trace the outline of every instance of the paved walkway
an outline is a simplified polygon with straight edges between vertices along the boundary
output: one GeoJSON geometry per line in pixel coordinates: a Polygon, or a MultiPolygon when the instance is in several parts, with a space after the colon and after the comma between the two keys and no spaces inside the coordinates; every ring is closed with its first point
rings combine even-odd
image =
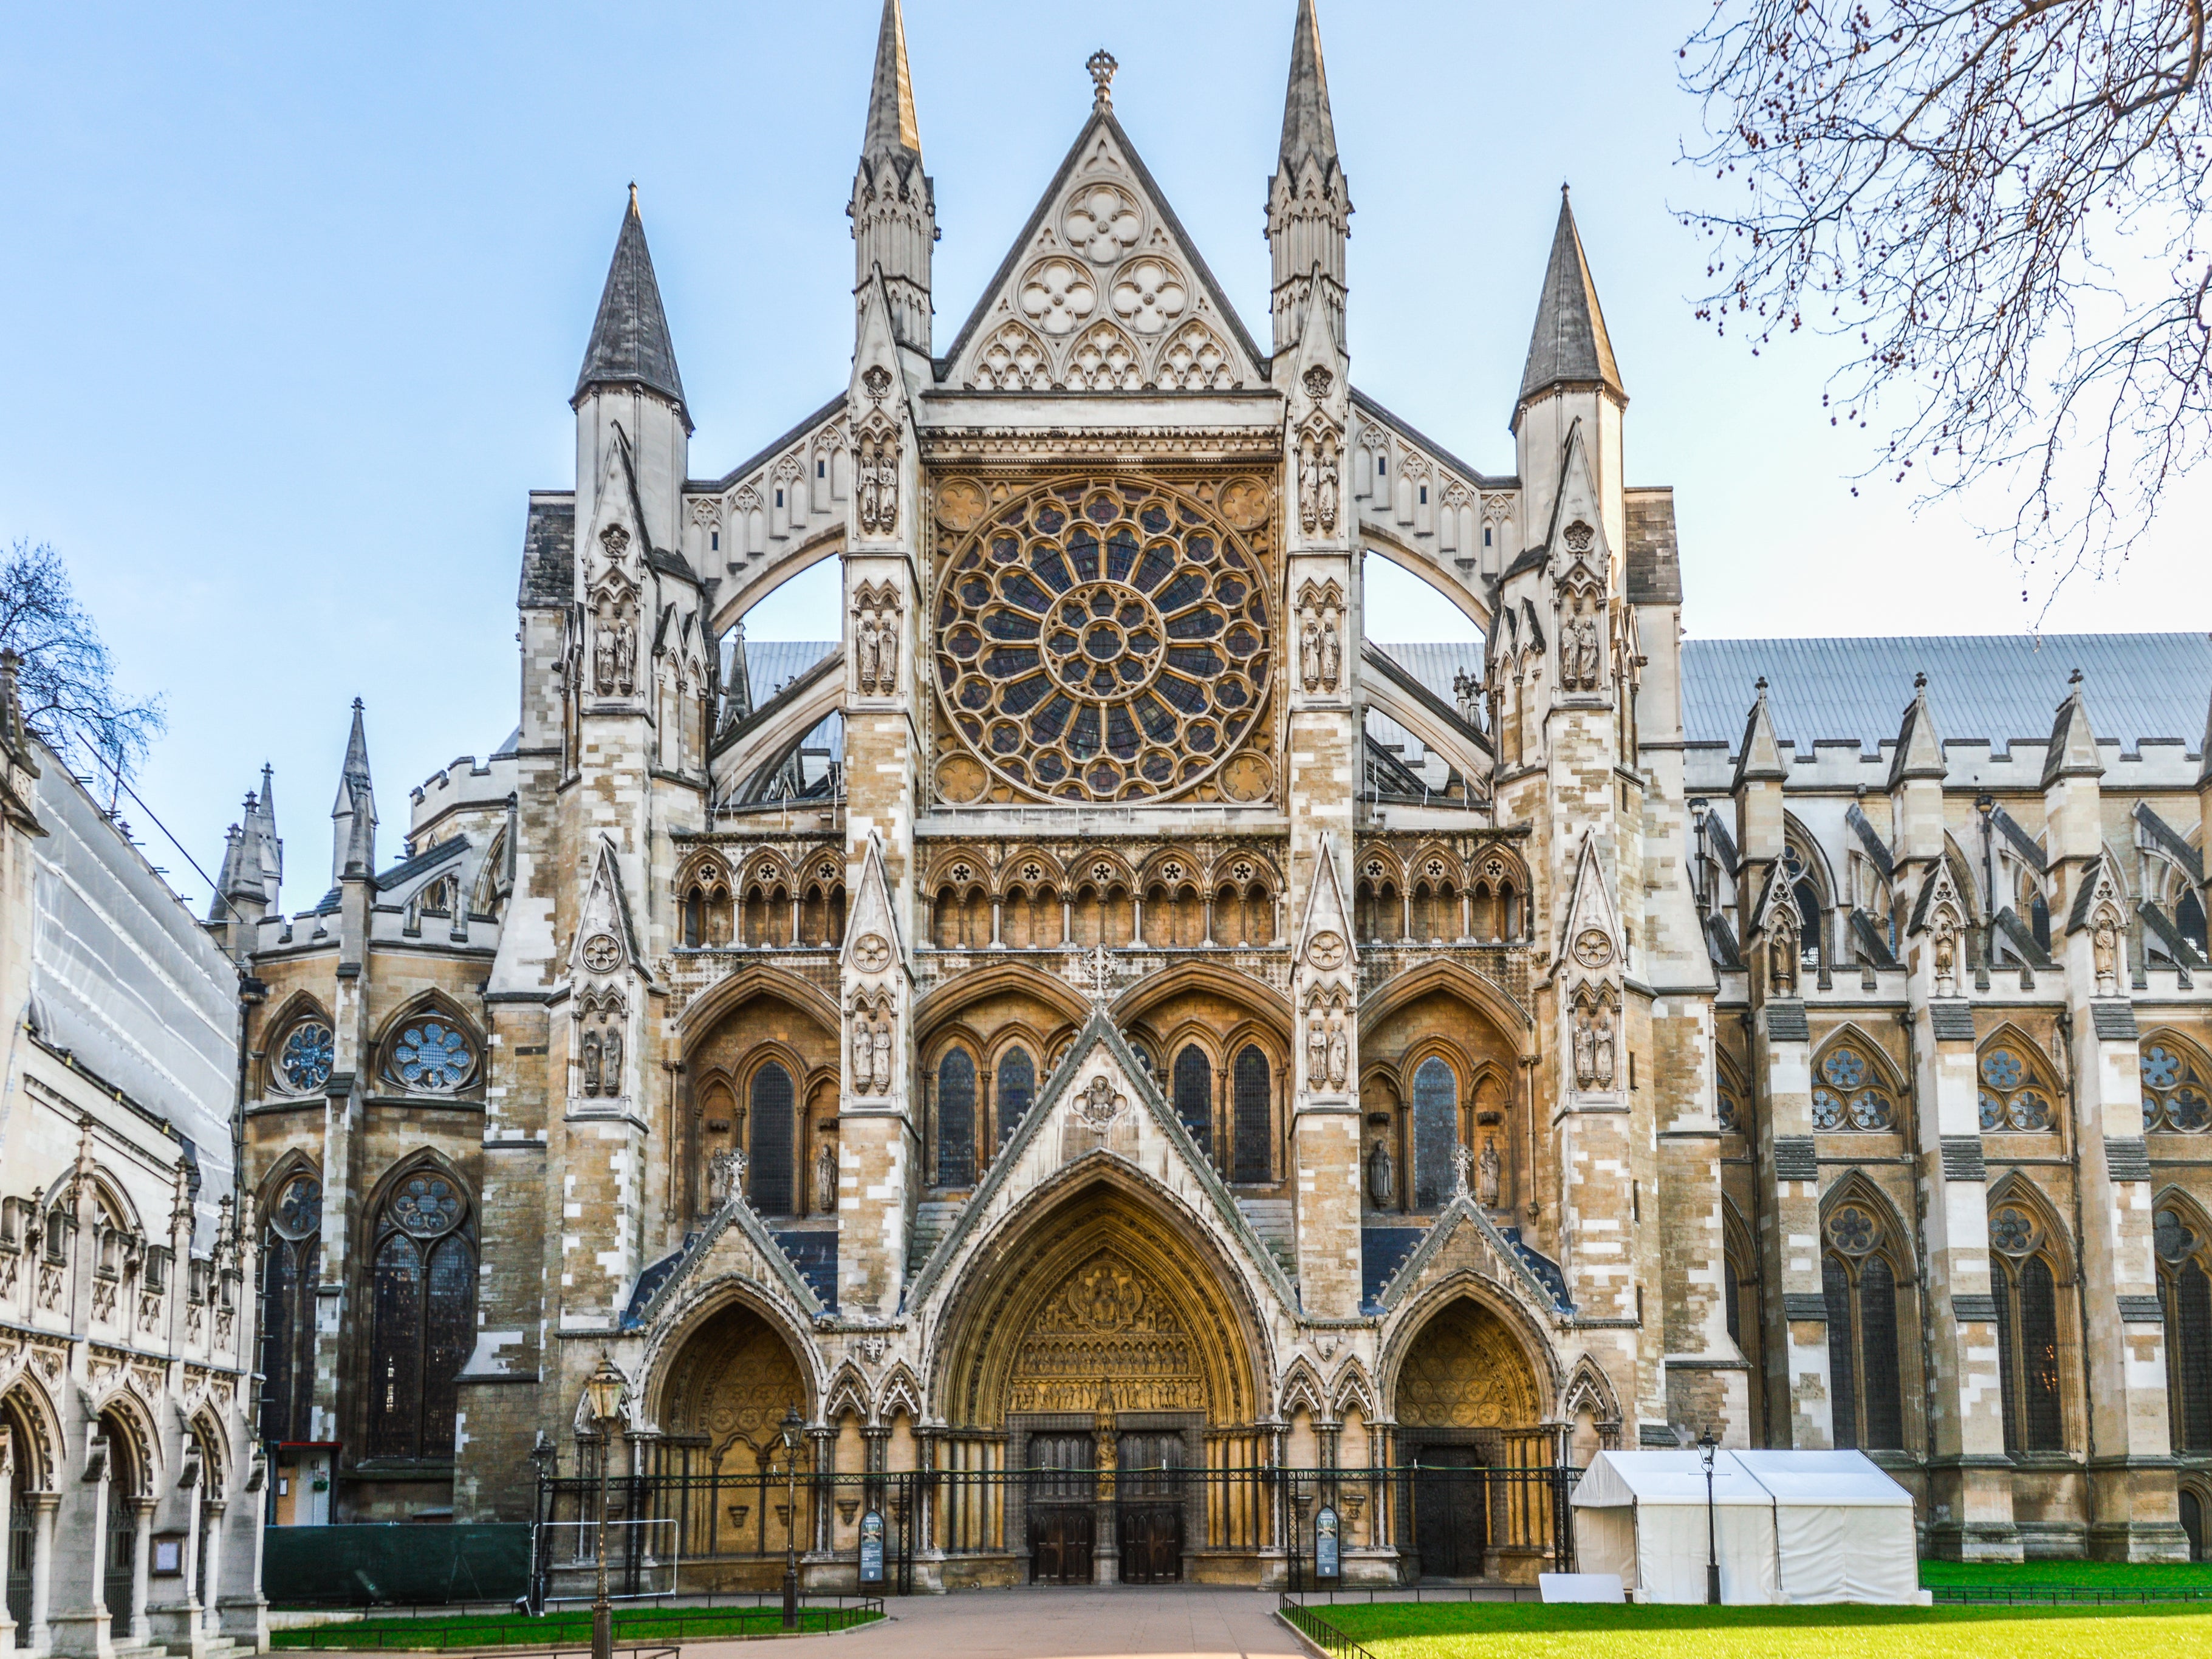
{"type": "Polygon", "coordinates": [[[1094,1589],[1059,1588],[981,1590],[885,1599],[889,1619],[842,1635],[723,1643],[703,1640],[685,1643],[683,1659],[761,1659],[771,1653],[811,1653],[817,1659],[856,1659],[882,1652],[911,1659],[1119,1659],[1126,1656],[1182,1656],[1191,1659],[1231,1659],[1231,1656],[1300,1654],[1305,1650],[1274,1617],[1276,1593],[1231,1589],[1130,1586],[1094,1589]]]}

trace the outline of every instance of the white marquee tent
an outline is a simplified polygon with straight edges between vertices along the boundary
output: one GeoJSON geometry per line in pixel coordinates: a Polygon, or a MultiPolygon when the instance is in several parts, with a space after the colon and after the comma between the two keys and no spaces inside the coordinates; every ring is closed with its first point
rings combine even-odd
{"type": "MultiPolygon", "coordinates": [[[[1712,1496],[1723,1601],[1731,1603],[1861,1601],[1911,1603],[1920,1600],[1913,1508],[1910,1494],[1859,1451],[1723,1451],[1716,1453],[1712,1496]]],[[[1708,1541],[1706,1480],[1697,1450],[1599,1452],[1574,1490],[1577,1565],[1587,1572],[1615,1573],[1644,1601],[1696,1603],[1705,1600],[1708,1541]]]]}

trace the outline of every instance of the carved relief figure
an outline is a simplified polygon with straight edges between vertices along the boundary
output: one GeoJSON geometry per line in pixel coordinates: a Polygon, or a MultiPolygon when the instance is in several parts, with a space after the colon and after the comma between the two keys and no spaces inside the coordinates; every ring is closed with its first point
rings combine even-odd
{"type": "Polygon", "coordinates": [[[1793,933],[1785,927],[1776,927],[1768,941],[1770,995],[1786,998],[1794,995],[1798,959],[1797,942],[1793,933]]]}
{"type": "Polygon", "coordinates": [[[1310,693],[1318,691],[1321,683],[1320,624],[1317,617],[1309,611],[1302,616],[1300,624],[1300,650],[1301,678],[1304,689],[1310,693]]]}
{"type": "Polygon", "coordinates": [[[858,689],[863,695],[890,695],[896,690],[899,647],[899,602],[896,588],[888,581],[879,586],[863,582],[854,595],[854,649],[858,689]]]}
{"type": "Polygon", "coordinates": [[[2118,929],[2109,911],[2099,915],[2093,931],[2093,950],[2097,995],[2101,998],[2116,997],[2119,994],[2118,929]]]}
{"type": "Polygon", "coordinates": [[[708,1201],[710,1206],[718,1209],[733,1200],[740,1193],[744,1164],[744,1155],[736,1150],[726,1150],[713,1154],[708,1162],[708,1201]]]}
{"type": "Polygon", "coordinates": [[[1496,1207],[1499,1201],[1502,1170],[1502,1160],[1496,1148],[1494,1137],[1486,1137],[1484,1148],[1479,1161],[1476,1189],[1477,1201],[1486,1207],[1496,1207]]]}
{"type": "Polygon", "coordinates": [[[1613,1017],[1610,1007],[1601,1006],[1596,1011],[1593,1024],[1592,1047],[1593,1073],[1596,1088],[1609,1091],[1614,1085],[1616,1039],[1613,1017]]]}
{"type": "Polygon", "coordinates": [[[1957,929],[1947,911],[1940,915],[1936,928],[1933,945],[1935,994],[1939,997],[1952,997],[1956,992],[1957,929]]]}
{"type": "Polygon", "coordinates": [[[1585,1005],[1577,1010],[1572,1033],[1572,1059],[1577,1087],[1586,1089],[1595,1087],[1596,1073],[1594,1024],[1591,1008],[1585,1005]]]}
{"type": "Polygon", "coordinates": [[[1369,1194],[1372,1202],[1377,1208],[1388,1208],[1395,1199],[1395,1169],[1386,1137],[1376,1137],[1367,1162],[1367,1176],[1369,1194]]]}
{"type": "Polygon", "coordinates": [[[1318,1089],[1325,1085],[1328,1071],[1328,1041],[1322,1012],[1317,1006],[1310,1017],[1307,1037],[1308,1085],[1310,1089],[1318,1089]]]}
{"type": "Polygon", "coordinates": [[[873,611],[858,608],[855,612],[854,643],[859,683],[862,692],[873,691],[878,678],[878,630],[873,611]]]}
{"type": "Polygon", "coordinates": [[[1350,1063],[1348,1021],[1341,1008],[1333,1011],[1329,1018],[1327,1046],[1327,1073],[1331,1088],[1342,1089],[1347,1085],[1350,1063]]]}
{"type": "Polygon", "coordinates": [[[1333,692],[1338,689],[1340,676],[1341,636],[1339,611],[1332,606],[1324,611],[1321,626],[1321,681],[1324,690],[1333,692]]]}
{"type": "Polygon", "coordinates": [[[1344,597],[1339,584],[1334,579],[1325,584],[1304,583],[1298,595],[1301,682],[1308,693],[1337,691],[1340,679],[1342,651],[1341,617],[1344,597]]]}
{"type": "Polygon", "coordinates": [[[856,1005],[851,1028],[851,1056],[854,1091],[857,1095],[866,1096],[876,1093],[873,1036],[870,1021],[860,1005],[856,1005]]]}
{"type": "Polygon", "coordinates": [[[1340,448],[1334,432],[1316,420],[1301,436],[1299,449],[1299,495],[1301,526],[1309,536],[1333,533],[1339,517],[1340,448]]]}
{"type": "Polygon", "coordinates": [[[875,1091],[888,1094],[892,1087],[892,1023],[889,1012],[879,1004],[872,1025],[873,1078],[875,1091]]]}
{"type": "Polygon", "coordinates": [[[833,1213],[836,1205],[837,1148],[835,1139],[823,1139],[819,1145],[815,1159],[813,1207],[817,1214],[833,1213]]]}
{"type": "Polygon", "coordinates": [[[610,1025],[605,1030],[602,1038],[602,1091],[607,1096],[618,1096],[623,1092],[623,1039],[619,1025],[610,1025]]]}
{"type": "Polygon", "coordinates": [[[599,1036],[597,1031],[587,1030],[583,1035],[581,1048],[582,1091],[586,1097],[595,1097],[600,1093],[602,1070],[602,1055],[599,1036]]]}
{"type": "Polygon", "coordinates": [[[888,536],[896,529],[898,507],[898,440],[895,432],[879,431],[864,434],[859,441],[855,477],[858,512],[860,531],[868,535],[888,536]]]}

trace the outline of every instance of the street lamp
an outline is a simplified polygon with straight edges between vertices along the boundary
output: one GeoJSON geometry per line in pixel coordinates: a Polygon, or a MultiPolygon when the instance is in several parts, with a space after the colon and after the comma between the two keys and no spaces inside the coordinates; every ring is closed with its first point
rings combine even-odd
{"type": "Polygon", "coordinates": [[[1707,1568],[1706,1604],[1717,1607],[1722,1601],[1720,1569],[1717,1559],[1714,1479],[1716,1455],[1720,1443],[1709,1425],[1699,1437],[1697,1444],[1707,1487],[1709,1559],[1707,1568]]]}
{"type": "Polygon", "coordinates": [[[596,1590],[592,1610],[592,1659],[612,1659],[611,1606],[609,1597],[606,1545],[608,1501],[608,1474],[614,1427],[621,1409],[626,1382],[604,1348],[598,1366],[584,1384],[588,1406],[599,1435],[599,1484],[596,1554],[597,1567],[596,1590]]]}
{"type": "Polygon", "coordinates": [[[799,1626],[799,1582],[796,1560],[796,1529],[798,1516],[795,1498],[797,1451],[805,1430],[795,1404],[788,1408],[780,1425],[780,1436],[787,1455],[787,1565],[782,1585],[782,1627],[789,1631],[799,1626]]]}

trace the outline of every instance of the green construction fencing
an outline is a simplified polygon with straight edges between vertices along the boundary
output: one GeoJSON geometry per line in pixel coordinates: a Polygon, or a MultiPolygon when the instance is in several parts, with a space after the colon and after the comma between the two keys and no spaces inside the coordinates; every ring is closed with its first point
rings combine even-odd
{"type": "Polygon", "coordinates": [[[263,1591],[273,1607],[429,1605],[459,1602],[510,1601],[527,1592],[530,1577],[532,1528],[529,1522],[392,1523],[269,1527],[264,1533],[263,1591]]]}

